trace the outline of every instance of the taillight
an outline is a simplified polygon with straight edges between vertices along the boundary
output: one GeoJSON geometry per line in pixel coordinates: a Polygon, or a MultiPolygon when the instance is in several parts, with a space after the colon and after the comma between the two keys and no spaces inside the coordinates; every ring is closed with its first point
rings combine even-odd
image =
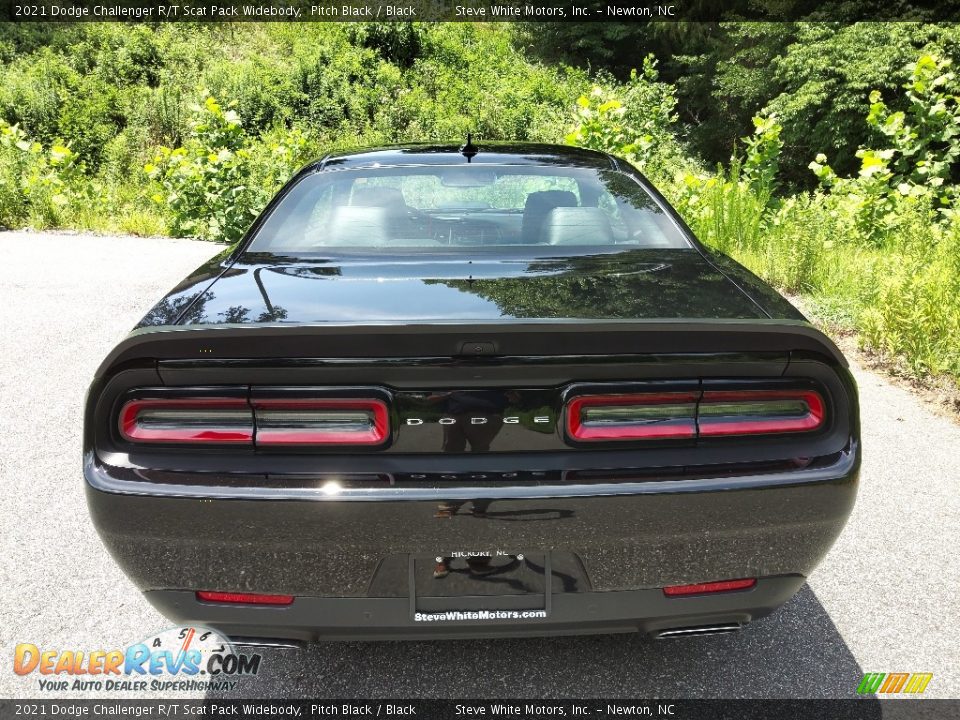
{"type": "Polygon", "coordinates": [[[682,585],[663,587],[663,593],[668,596],[673,597],[708,594],[746,590],[752,588],[756,585],[756,578],[747,578],[743,579],[729,580],[696,584],[682,585]]]}
{"type": "Polygon", "coordinates": [[[575,396],[566,405],[566,433],[574,441],[614,441],[691,439],[706,437],[812,432],[824,426],[826,419],[825,401],[818,392],[806,389],[772,390],[706,390],[702,392],[653,392],[647,393],[575,396]]]}
{"type": "Polygon", "coordinates": [[[119,410],[119,432],[125,440],[136,443],[153,443],[266,446],[379,446],[389,439],[389,414],[386,402],[373,398],[302,397],[289,394],[283,397],[234,397],[153,397],[128,400],[119,410]]]}
{"type": "Polygon", "coordinates": [[[696,434],[695,416],[697,395],[691,393],[652,393],[648,394],[582,396],[571,400],[567,406],[566,421],[568,436],[577,441],[608,441],[612,440],[693,438],[696,434]]]}
{"type": "Polygon", "coordinates": [[[129,441],[145,443],[232,444],[252,442],[254,434],[253,412],[244,398],[204,398],[158,399],[137,399],[129,401],[122,407],[119,417],[119,429],[122,436],[129,441]]]}
{"type": "Polygon", "coordinates": [[[326,399],[255,399],[253,403],[256,420],[256,445],[380,445],[387,439],[389,426],[387,405],[382,401],[371,399],[330,398],[326,399]]]}
{"type": "Polygon", "coordinates": [[[242,593],[211,591],[196,591],[196,598],[201,601],[208,602],[239,604],[284,606],[292,604],[295,596],[286,595],[251,593],[242,593]]]}
{"type": "Polygon", "coordinates": [[[705,391],[699,403],[698,414],[699,436],[717,436],[767,434],[814,431],[824,424],[824,402],[819,394],[810,390],[772,391],[705,391]]]}

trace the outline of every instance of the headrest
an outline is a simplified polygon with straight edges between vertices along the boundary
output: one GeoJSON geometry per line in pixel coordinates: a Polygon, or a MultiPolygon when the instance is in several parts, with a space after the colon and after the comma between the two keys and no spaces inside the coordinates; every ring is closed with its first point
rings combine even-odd
{"type": "Polygon", "coordinates": [[[537,191],[528,194],[525,201],[525,212],[534,211],[540,211],[544,212],[550,208],[563,207],[576,207],[578,202],[575,194],[569,191],[559,190],[549,190],[547,191],[537,191]]]}
{"type": "Polygon", "coordinates": [[[350,204],[356,207],[384,207],[391,208],[406,207],[406,203],[401,190],[397,188],[383,187],[362,187],[354,189],[350,204]]]}
{"type": "Polygon", "coordinates": [[[633,241],[647,247],[674,247],[673,241],[663,230],[657,222],[657,217],[662,217],[651,212],[643,211],[636,214],[633,223],[635,230],[633,241]]]}
{"type": "Polygon", "coordinates": [[[380,207],[339,206],[334,209],[329,224],[329,228],[324,245],[333,246],[378,246],[387,244],[390,235],[386,208],[380,207]]]}
{"type": "Polygon", "coordinates": [[[608,217],[599,207],[559,207],[550,211],[545,220],[543,230],[543,237],[548,244],[555,245],[608,245],[614,243],[614,238],[608,217]]]}

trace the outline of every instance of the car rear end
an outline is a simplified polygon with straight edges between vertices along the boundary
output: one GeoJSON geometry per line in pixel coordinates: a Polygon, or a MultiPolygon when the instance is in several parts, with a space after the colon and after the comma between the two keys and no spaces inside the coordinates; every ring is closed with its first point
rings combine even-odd
{"type": "Polygon", "coordinates": [[[759,318],[716,320],[597,320],[438,322],[160,326],[136,331],[105,360],[90,390],[86,413],[84,468],[92,518],[112,555],[150,602],[171,619],[216,627],[235,637],[294,642],[344,638],[508,636],[633,631],[664,637],[733,631],[779,607],[797,591],[840,533],[855,500],[860,454],[856,388],[842,357],[830,341],[803,320],[759,318]]]}

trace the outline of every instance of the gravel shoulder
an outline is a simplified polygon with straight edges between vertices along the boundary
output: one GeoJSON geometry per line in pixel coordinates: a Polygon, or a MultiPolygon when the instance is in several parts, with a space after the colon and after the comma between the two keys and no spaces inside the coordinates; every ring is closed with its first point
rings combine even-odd
{"type": "MultiPolygon", "coordinates": [[[[863,672],[932,672],[926,697],[960,697],[960,677],[956,636],[960,621],[957,580],[960,576],[960,425],[932,411],[912,393],[874,373],[854,367],[862,398],[864,458],[858,504],[840,540],[801,592],[781,610],[737,635],[655,643],[635,635],[470,642],[360,643],[321,644],[304,651],[267,651],[261,675],[240,688],[239,696],[416,697],[851,697],[863,672]]],[[[0,268],[0,414],[3,538],[0,643],[7,663],[20,641],[58,649],[120,648],[170,625],[143,600],[105,552],[87,516],[80,465],[81,412],[86,387],[101,359],[163,293],[220,248],[212,244],[181,240],[12,232],[0,233],[4,261],[0,268]]],[[[36,678],[24,678],[0,672],[0,697],[36,697],[36,678]]]]}

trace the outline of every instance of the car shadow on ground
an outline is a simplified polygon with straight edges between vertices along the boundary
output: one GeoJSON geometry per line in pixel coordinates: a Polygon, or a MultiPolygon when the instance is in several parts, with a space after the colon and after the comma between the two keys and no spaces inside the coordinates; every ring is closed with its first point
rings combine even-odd
{"type": "Polygon", "coordinates": [[[230,697],[299,698],[545,698],[648,697],[671,698],[814,698],[853,697],[863,672],[813,591],[807,585],[781,609],[736,634],[677,640],[654,641],[638,634],[530,639],[410,642],[323,643],[302,650],[258,649],[263,656],[259,676],[246,678],[227,694],[208,693],[209,699],[230,697]]]}

